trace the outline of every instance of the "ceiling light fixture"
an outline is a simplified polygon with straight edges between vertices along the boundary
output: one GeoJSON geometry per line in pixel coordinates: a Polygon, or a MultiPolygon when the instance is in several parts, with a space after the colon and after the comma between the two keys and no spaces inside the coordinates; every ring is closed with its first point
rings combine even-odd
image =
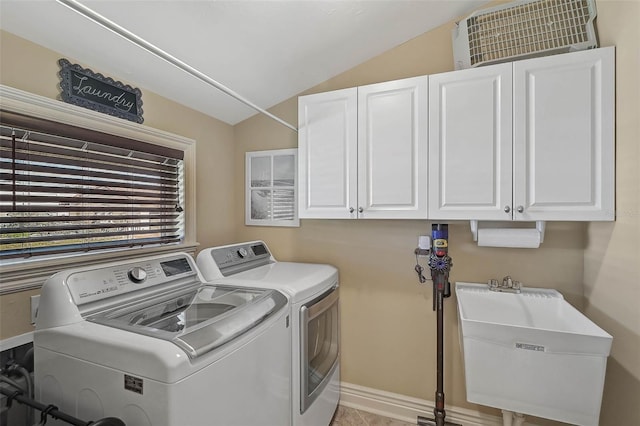
{"type": "Polygon", "coordinates": [[[55,0],[59,3],[65,6],[96,23],[131,42],[136,45],[182,70],[202,81],[214,87],[259,112],[268,116],[283,125],[297,132],[297,128],[258,106],[234,91],[187,64],[117,24],[75,0],[55,0]]]}

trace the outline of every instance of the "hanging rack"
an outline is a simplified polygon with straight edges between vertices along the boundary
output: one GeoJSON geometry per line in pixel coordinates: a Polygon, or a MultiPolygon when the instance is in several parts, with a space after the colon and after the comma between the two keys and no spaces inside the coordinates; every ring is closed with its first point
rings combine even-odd
{"type": "Polygon", "coordinates": [[[160,58],[204,82],[218,89],[257,111],[268,116],[283,125],[297,132],[297,128],[253,103],[239,94],[194,68],[140,37],[75,0],[57,0],[57,2],[67,7],[98,24],[138,46],[150,53],[160,58]]]}
{"type": "Polygon", "coordinates": [[[76,418],[61,411],[55,406],[51,404],[45,405],[23,395],[22,390],[10,390],[0,386],[0,393],[8,397],[6,404],[9,408],[14,400],[20,403],[36,409],[42,413],[40,424],[44,425],[46,422],[47,416],[51,416],[52,418],[61,420],[74,426],[126,426],[124,422],[118,418],[110,417],[105,418],[95,421],[86,422],[76,418]]]}

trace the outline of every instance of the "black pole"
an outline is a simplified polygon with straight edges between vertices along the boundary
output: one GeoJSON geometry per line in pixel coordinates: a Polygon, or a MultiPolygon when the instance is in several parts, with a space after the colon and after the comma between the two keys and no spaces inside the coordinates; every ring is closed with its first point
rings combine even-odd
{"type": "Polygon", "coordinates": [[[444,404],[444,365],[444,323],[443,318],[444,314],[443,303],[443,291],[439,289],[437,291],[437,387],[435,395],[435,404],[434,413],[437,426],[444,426],[446,414],[444,404]]]}
{"type": "Polygon", "coordinates": [[[435,402],[434,415],[437,426],[444,426],[446,414],[444,406],[444,382],[443,378],[444,372],[444,320],[444,308],[443,303],[445,286],[447,282],[450,268],[450,263],[448,253],[448,225],[434,224],[432,228],[433,248],[432,253],[433,259],[431,263],[433,284],[436,290],[437,336],[437,386],[435,396],[435,402]]]}
{"type": "Polygon", "coordinates": [[[445,421],[446,414],[445,409],[444,382],[444,298],[450,296],[449,273],[452,264],[451,259],[448,255],[448,225],[444,224],[432,224],[432,246],[429,263],[433,284],[433,308],[436,312],[437,316],[437,386],[435,394],[434,420],[418,417],[418,425],[433,426],[462,426],[451,423],[445,421]]]}

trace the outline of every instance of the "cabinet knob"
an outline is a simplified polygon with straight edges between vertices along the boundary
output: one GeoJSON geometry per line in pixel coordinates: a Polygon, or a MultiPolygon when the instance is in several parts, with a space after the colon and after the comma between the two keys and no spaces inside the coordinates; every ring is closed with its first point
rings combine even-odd
{"type": "Polygon", "coordinates": [[[362,213],[363,212],[363,208],[361,207],[359,207],[358,210],[359,213],[362,213]]]}
{"type": "Polygon", "coordinates": [[[350,207],[349,210],[350,213],[353,213],[354,212],[354,208],[352,207],[350,207]]]}
{"type": "Polygon", "coordinates": [[[524,211],[524,207],[520,205],[520,206],[517,207],[517,212],[519,213],[523,213],[524,211]]]}
{"type": "Polygon", "coordinates": [[[508,205],[504,207],[504,212],[506,213],[510,213],[511,210],[510,205],[509,207],[508,205]]]}

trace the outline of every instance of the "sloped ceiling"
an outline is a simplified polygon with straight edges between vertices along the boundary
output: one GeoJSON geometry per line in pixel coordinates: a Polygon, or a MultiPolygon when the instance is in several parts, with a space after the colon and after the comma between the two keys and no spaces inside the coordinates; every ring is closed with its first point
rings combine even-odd
{"type": "MultiPolygon", "coordinates": [[[[81,4],[242,96],[262,108],[266,109],[448,21],[482,7],[487,1],[385,0],[351,1],[264,0],[260,1],[163,0],[78,0],[81,4]]],[[[205,82],[148,52],[54,0],[0,0],[0,28],[50,49],[117,80],[121,80],[143,90],[149,90],[232,125],[254,115],[256,111],[205,82]]]]}

